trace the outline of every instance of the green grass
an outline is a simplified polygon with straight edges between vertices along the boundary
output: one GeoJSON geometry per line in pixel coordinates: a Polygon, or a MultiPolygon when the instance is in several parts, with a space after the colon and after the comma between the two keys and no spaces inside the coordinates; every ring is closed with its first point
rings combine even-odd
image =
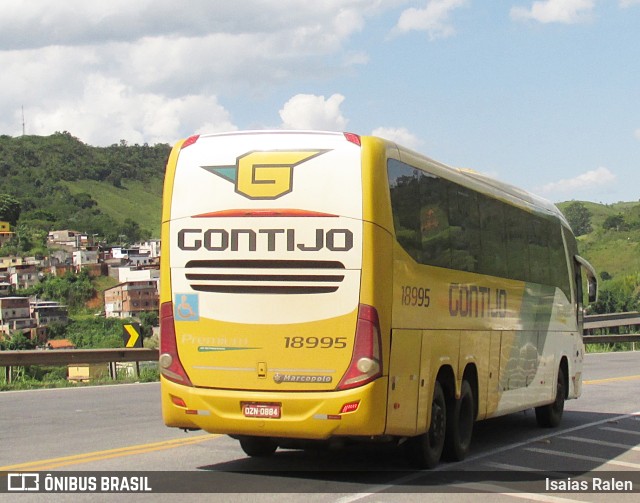
{"type": "Polygon", "coordinates": [[[640,348],[640,344],[631,342],[625,343],[605,343],[589,344],[585,344],[585,353],[607,353],[614,352],[635,351],[640,348]]]}
{"type": "Polygon", "coordinates": [[[582,237],[579,240],[580,252],[589,260],[599,273],[606,271],[613,277],[630,275],[640,270],[640,232],[624,232],[608,231],[582,237]]]}
{"type": "MultiPolygon", "coordinates": [[[[626,230],[604,230],[603,225],[607,217],[622,214],[627,224],[637,222],[640,217],[640,202],[621,202],[607,205],[588,202],[582,202],[587,209],[592,213],[591,224],[593,229],[591,233],[578,237],[578,244],[580,252],[596,269],[600,273],[605,271],[613,277],[630,275],[640,271],[640,229],[626,230]]],[[[557,205],[562,210],[572,202],[564,202],[557,205]]]]}
{"type": "Polygon", "coordinates": [[[125,219],[129,218],[137,222],[141,228],[150,230],[153,237],[160,237],[161,209],[162,180],[154,180],[150,183],[128,180],[122,182],[123,188],[117,188],[110,184],[93,180],[63,181],[72,194],[87,193],[97,202],[100,210],[121,224],[125,219]]]}

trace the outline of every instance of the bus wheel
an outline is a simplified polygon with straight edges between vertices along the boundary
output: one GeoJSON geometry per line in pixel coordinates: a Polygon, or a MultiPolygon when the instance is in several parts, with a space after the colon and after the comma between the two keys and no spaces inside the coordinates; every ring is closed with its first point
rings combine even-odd
{"type": "Polygon", "coordinates": [[[278,446],[274,440],[268,437],[262,437],[244,436],[239,438],[241,448],[248,456],[255,457],[266,457],[272,455],[276,450],[278,446]]]}
{"type": "Polygon", "coordinates": [[[446,404],[444,392],[439,382],[436,380],[431,410],[431,421],[429,429],[426,433],[409,439],[407,443],[408,455],[412,463],[421,468],[434,468],[439,462],[444,446],[446,427],[446,404]]]}
{"type": "Polygon", "coordinates": [[[447,416],[447,423],[446,438],[443,456],[447,461],[460,461],[464,459],[468,453],[470,448],[475,418],[475,406],[474,395],[471,386],[467,380],[463,380],[461,387],[461,395],[459,399],[454,401],[452,410],[447,416]]]}
{"type": "Polygon", "coordinates": [[[556,396],[554,401],[550,404],[538,407],[535,408],[536,419],[539,426],[549,428],[556,427],[560,424],[563,413],[565,398],[567,390],[567,378],[564,369],[561,365],[558,372],[558,379],[556,389],[556,396]]]}

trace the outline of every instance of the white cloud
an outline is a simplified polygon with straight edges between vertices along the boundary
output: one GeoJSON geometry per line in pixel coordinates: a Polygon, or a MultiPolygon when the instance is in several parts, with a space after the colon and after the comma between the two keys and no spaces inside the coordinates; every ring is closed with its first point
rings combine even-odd
{"type": "Polygon", "coordinates": [[[372,3],[366,0],[324,0],[320,2],[301,2],[297,0],[280,0],[276,2],[265,2],[261,0],[244,0],[240,2],[212,2],[208,0],[190,0],[188,6],[177,8],[174,0],[91,0],[57,0],[54,8],[49,0],[13,0],[10,4],[4,5],[0,22],[0,49],[44,47],[50,45],[91,45],[106,42],[130,42],[144,38],[162,35],[174,37],[197,37],[212,33],[245,34],[264,34],[282,32],[303,32],[326,42],[342,39],[363,28],[364,17],[385,8],[385,2],[372,3]]]}
{"type": "Polygon", "coordinates": [[[605,167],[600,167],[594,170],[588,171],[573,178],[560,180],[556,182],[548,183],[538,190],[541,193],[548,196],[553,195],[572,195],[578,192],[587,192],[597,190],[601,190],[613,184],[617,178],[615,174],[605,167]]]}
{"type": "Polygon", "coordinates": [[[139,93],[115,79],[106,78],[100,75],[89,75],[86,80],[83,93],[74,99],[59,100],[52,104],[26,109],[29,133],[45,135],[55,131],[67,130],[88,143],[96,145],[110,145],[124,138],[131,143],[172,143],[184,135],[183,129],[192,132],[217,132],[237,129],[230,120],[228,112],[218,104],[215,97],[198,95],[169,98],[154,93],[139,93]]]}
{"type": "Polygon", "coordinates": [[[430,39],[445,38],[455,34],[455,30],[449,20],[450,14],[453,10],[467,5],[469,0],[429,0],[425,8],[410,8],[403,11],[394,29],[394,33],[405,33],[411,31],[426,31],[429,35],[430,39]]]}
{"type": "Polygon", "coordinates": [[[621,8],[626,8],[630,7],[634,5],[640,5],[640,0],[620,0],[619,4],[621,8]]]}
{"type": "Polygon", "coordinates": [[[339,94],[334,94],[327,99],[323,96],[319,96],[307,94],[298,94],[287,101],[279,113],[283,122],[282,127],[286,129],[320,130],[337,131],[345,131],[348,120],[342,114],[340,107],[345,98],[339,94]]]}
{"type": "Polygon", "coordinates": [[[418,138],[407,129],[402,127],[398,128],[380,127],[373,130],[371,134],[397,143],[403,146],[413,149],[417,149],[422,143],[418,138]]]}
{"type": "MultiPolygon", "coordinates": [[[[365,28],[367,19],[398,5],[399,0],[330,0],[302,2],[298,0],[223,2],[191,0],[185,8],[177,8],[174,0],[57,0],[54,8],[49,0],[14,0],[3,7],[0,19],[0,67],[7,78],[0,79],[0,134],[20,134],[20,106],[25,108],[28,134],[50,134],[57,130],[68,130],[85,141],[102,144],[123,139],[132,142],[172,141],[205,127],[209,130],[232,129],[236,127],[219,101],[226,95],[253,97],[266,95],[273,87],[297,79],[331,77],[356,65],[367,64],[367,52],[345,48],[349,38],[365,28]]],[[[327,109],[324,123],[340,128],[347,121],[338,113],[333,116],[327,109]]],[[[336,105],[331,97],[324,106],[336,105]]]]}
{"type": "Polygon", "coordinates": [[[512,19],[517,20],[532,20],[544,23],[559,23],[572,24],[588,20],[591,13],[595,5],[595,0],[542,0],[538,1],[534,1],[531,8],[519,7],[512,7],[510,14],[512,19]]]}
{"type": "Polygon", "coordinates": [[[636,129],[634,132],[634,135],[636,139],[640,140],[640,129],[636,129]]]}

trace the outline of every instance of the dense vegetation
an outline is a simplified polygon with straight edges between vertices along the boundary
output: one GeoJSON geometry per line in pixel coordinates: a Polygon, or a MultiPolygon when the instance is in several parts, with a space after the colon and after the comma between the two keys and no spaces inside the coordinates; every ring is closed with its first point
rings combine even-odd
{"type": "Polygon", "coordinates": [[[599,301],[591,308],[596,313],[635,311],[640,310],[640,202],[622,202],[608,205],[586,202],[572,201],[558,204],[559,208],[563,211],[578,237],[580,253],[591,262],[600,275],[600,288],[599,301]]]}
{"type": "Polygon", "coordinates": [[[29,288],[17,291],[19,295],[33,297],[43,300],[57,301],[73,309],[78,309],[83,307],[96,293],[88,273],[82,270],[79,274],[68,272],[63,277],[58,277],[51,275],[46,276],[37,284],[29,288]]]}
{"type": "Polygon", "coordinates": [[[125,141],[106,147],[89,147],[67,132],[44,136],[25,136],[13,138],[5,135],[0,136],[0,177],[2,184],[0,191],[0,217],[10,221],[19,235],[14,252],[23,253],[40,249],[48,231],[56,229],[71,229],[98,236],[109,242],[131,242],[150,237],[158,237],[160,216],[159,212],[163,172],[170,149],[169,145],[127,145],[125,141]],[[120,198],[131,202],[110,207],[101,196],[109,192],[112,200],[120,198]]]}

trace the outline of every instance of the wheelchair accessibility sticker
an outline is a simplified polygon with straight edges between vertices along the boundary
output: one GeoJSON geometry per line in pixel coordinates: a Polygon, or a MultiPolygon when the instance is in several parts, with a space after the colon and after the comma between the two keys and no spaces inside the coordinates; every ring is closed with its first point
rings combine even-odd
{"type": "Polygon", "coordinates": [[[199,309],[198,294],[176,294],[174,300],[174,315],[175,321],[199,321],[199,309]]]}

